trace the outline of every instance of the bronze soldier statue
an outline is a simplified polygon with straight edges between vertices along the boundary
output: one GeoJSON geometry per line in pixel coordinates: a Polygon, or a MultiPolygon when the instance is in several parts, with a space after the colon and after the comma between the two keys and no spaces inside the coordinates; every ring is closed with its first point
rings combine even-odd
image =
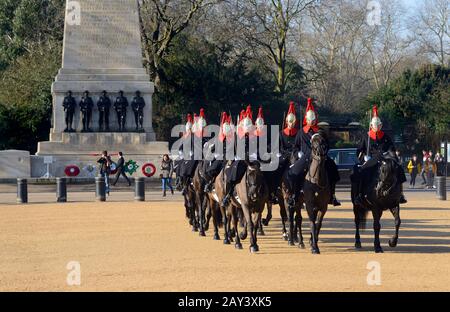
{"type": "Polygon", "coordinates": [[[99,99],[97,105],[99,113],[99,131],[103,131],[104,129],[104,124],[105,126],[105,131],[110,131],[109,122],[109,114],[111,105],[111,101],[107,94],[107,91],[103,90],[102,95],[99,99]]]}
{"type": "Polygon", "coordinates": [[[124,92],[120,90],[119,94],[119,98],[118,96],[114,104],[115,111],[116,110],[119,127],[119,131],[121,132],[125,131],[126,118],[127,112],[128,103],[127,98],[123,96],[124,92]]]}
{"type": "Polygon", "coordinates": [[[136,91],[136,95],[133,100],[131,104],[135,117],[136,131],[143,131],[143,122],[144,114],[143,110],[145,106],[146,105],[144,100],[141,96],[141,95],[140,91],[136,91]]]}
{"type": "Polygon", "coordinates": [[[65,115],[66,128],[65,128],[64,132],[73,132],[75,131],[72,127],[74,113],[75,111],[76,103],[75,99],[72,95],[72,91],[68,91],[66,96],[63,101],[63,105],[62,103],[64,109],[65,115]]]}
{"type": "Polygon", "coordinates": [[[83,127],[82,132],[92,132],[92,131],[89,126],[91,120],[92,112],[94,105],[93,101],[91,97],[89,97],[89,91],[85,91],[83,96],[80,102],[80,110],[82,115],[82,119],[83,127]]]}

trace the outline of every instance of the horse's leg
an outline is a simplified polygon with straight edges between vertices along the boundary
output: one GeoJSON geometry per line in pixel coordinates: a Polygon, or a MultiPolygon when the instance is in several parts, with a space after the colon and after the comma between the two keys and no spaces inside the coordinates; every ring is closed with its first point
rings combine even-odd
{"type": "Polygon", "coordinates": [[[239,235],[241,240],[245,240],[247,238],[248,234],[247,226],[247,222],[243,213],[242,209],[239,209],[240,213],[239,215],[241,219],[240,222],[242,228],[242,232],[239,235]]]}
{"type": "Polygon", "coordinates": [[[359,208],[355,205],[353,207],[354,214],[355,230],[356,228],[355,237],[355,248],[359,248],[358,249],[362,247],[361,245],[360,234],[360,215],[357,209],[359,208]]]}
{"type": "Polygon", "coordinates": [[[282,235],[283,239],[287,241],[288,240],[288,236],[286,228],[287,215],[285,206],[284,204],[284,200],[282,201],[280,199],[280,213],[281,217],[282,225],[282,235]],[[282,203],[283,202],[283,204],[281,204],[282,203]]]}
{"type": "Polygon", "coordinates": [[[323,220],[327,210],[327,209],[326,205],[325,207],[318,211],[317,224],[317,230],[316,228],[317,234],[316,232],[317,238],[317,242],[319,239],[319,237],[322,225],[323,220]]]}
{"type": "Polygon", "coordinates": [[[293,246],[295,245],[294,240],[294,206],[293,206],[288,203],[286,203],[288,208],[287,214],[288,214],[289,229],[288,238],[288,245],[293,246]]]}
{"type": "Polygon", "coordinates": [[[399,230],[401,224],[400,213],[400,208],[398,205],[397,207],[390,209],[395,219],[395,233],[393,237],[389,240],[389,246],[392,247],[392,248],[397,246],[399,230]]]}
{"type": "Polygon", "coordinates": [[[304,249],[305,247],[304,240],[302,232],[302,218],[303,220],[301,213],[301,209],[299,208],[297,212],[297,220],[299,236],[299,248],[300,248],[304,249]]]}
{"type": "Polygon", "coordinates": [[[380,220],[382,215],[382,211],[375,208],[372,211],[374,221],[373,224],[374,231],[375,235],[374,244],[374,248],[376,253],[382,253],[383,251],[380,242],[379,236],[381,227],[380,220]]]}
{"type": "Polygon", "coordinates": [[[204,211],[206,211],[206,218],[204,228],[205,232],[209,230],[209,226],[212,215],[212,209],[211,207],[208,199],[207,196],[204,196],[204,204],[203,206],[205,207],[204,211]]]}
{"type": "MultiPolygon", "coordinates": [[[[238,222],[239,224],[237,209],[232,209],[232,220],[233,226],[235,233],[239,233],[238,230],[238,222]]],[[[235,248],[238,249],[243,249],[239,235],[236,235],[235,248]]]]}
{"type": "Polygon", "coordinates": [[[242,205],[242,207],[245,218],[247,222],[247,230],[250,235],[250,252],[256,252],[259,250],[255,249],[255,234],[254,229],[255,227],[252,218],[251,214],[248,207],[246,205],[242,205]]]}
{"type": "Polygon", "coordinates": [[[262,219],[262,223],[264,226],[268,226],[270,221],[272,218],[272,204],[269,200],[267,203],[267,213],[266,218],[264,218],[262,219]]]}
{"type": "Polygon", "coordinates": [[[205,218],[203,206],[203,201],[204,197],[200,192],[196,192],[195,195],[197,203],[198,213],[199,234],[199,236],[206,236],[205,233],[205,227],[204,229],[205,222],[205,218]]]}
{"type": "Polygon", "coordinates": [[[317,229],[316,222],[317,212],[314,211],[314,207],[311,202],[311,204],[306,204],[306,210],[307,210],[310,222],[311,237],[310,242],[311,248],[311,252],[314,254],[320,254],[320,251],[317,244],[317,229]]]}
{"type": "Polygon", "coordinates": [[[228,245],[229,243],[230,245],[229,232],[228,221],[227,210],[225,207],[221,207],[223,219],[224,234],[224,238],[223,243],[228,245]]]}
{"type": "Polygon", "coordinates": [[[218,211],[216,211],[220,208],[215,204],[215,202],[211,200],[209,200],[209,205],[212,215],[213,222],[214,228],[214,234],[213,239],[216,240],[220,240],[219,229],[219,222],[220,222],[217,217],[218,217],[218,211]]]}
{"type": "Polygon", "coordinates": [[[262,218],[259,218],[258,225],[258,235],[264,236],[265,234],[263,227],[263,225],[262,218]]]}
{"type": "Polygon", "coordinates": [[[259,212],[255,212],[251,215],[254,226],[254,244],[253,244],[255,253],[256,252],[259,251],[259,247],[257,243],[257,236],[259,232],[258,228],[260,223],[261,223],[261,213],[259,212]]]}

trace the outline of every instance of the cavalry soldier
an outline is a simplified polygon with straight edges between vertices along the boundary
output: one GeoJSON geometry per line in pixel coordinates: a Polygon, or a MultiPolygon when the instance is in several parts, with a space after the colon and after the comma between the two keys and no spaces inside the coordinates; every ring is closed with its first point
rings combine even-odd
{"type": "Polygon", "coordinates": [[[241,111],[236,133],[235,146],[236,146],[235,150],[237,154],[234,161],[230,165],[226,167],[226,185],[225,190],[226,194],[221,205],[226,206],[229,204],[232,193],[233,194],[235,185],[240,182],[246,172],[247,166],[246,161],[257,161],[257,151],[250,151],[250,140],[254,138],[254,134],[255,128],[253,122],[251,105],[249,105],[245,111],[241,111]]]}
{"type": "Polygon", "coordinates": [[[291,154],[296,152],[296,139],[298,131],[298,124],[296,116],[295,106],[295,102],[290,102],[288,113],[285,120],[285,125],[284,129],[280,133],[280,142],[279,147],[281,156],[280,162],[282,162],[284,167],[287,163],[288,159],[291,155],[291,154]]]}
{"type": "MultiPolygon", "coordinates": [[[[393,141],[386,133],[382,131],[382,123],[380,118],[379,118],[377,106],[374,106],[372,110],[372,115],[369,132],[365,135],[357,151],[360,162],[365,163],[361,166],[355,164],[352,177],[353,181],[358,183],[358,193],[355,198],[355,204],[362,205],[363,201],[363,189],[362,177],[373,168],[382,160],[385,155],[392,158],[397,159],[395,152],[395,147],[393,141]]],[[[399,175],[397,180],[400,185],[406,181],[406,177],[403,169],[399,164],[399,175]]],[[[402,193],[400,199],[400,203],[403,204],[407,202],[402,189],[402,193]]]]}
{"type": "Polygon", "coordinates": [[[210,152],[214,154],[214,159],[210,161],[204,161],[205,167],[204,171],[208,181],[205,187],[205,192],[210,192],[215,179],[219,174],[227,160],[226,156],[227,156],[229,151],[234,148],[234,131],[231,116],[224,112],[223,111],[220,126],[220,131],[218,136],[218,140],[219,144],[211,146],[210,152]]]}
{"type": "Polygon", "coordinates": [[[202,153],[203,149],[203,142],[205,139],[203,136],[205,128],[207,124],[206,122],[204,109],[203,108],[200,110],[200,114],[198,117],[195,113],[193,122],[191,115],[188,115],[188,120],[186,126],[186,132],[183,138],[184,142],[182,148],[183,146],[183,154],[184,158],[181,164],[180,172],[181,182],[183,186],[182,194],[185,194],[190,183],[194,175],[196,168],[198,164],[198,159],[195,159],[195,157],[198,152],[202,153]],[[184,150],[186,148],[188,150],[184,150]]]}
{"type": "Polygon", "coordinates": [[[103,125],[105,125],[105,130],[109,132],[109,114],[111,106],[111,101],[107,94],[107,91],[103,90],[102,95],[99,99],[97,105],[99,113],[99,128],[101,132],[103,129],[103,125]]]}
{"type": "Polygon", "coordinates": [[[63,101],[62,105],[65,113],[65,119],[66,127],[64,131],[65,132],[73,132],[74,130],[72,127],[73,121],[73,117],[75,112],[76,104],[75,98],[72,95],[72,91],[68,91],[66,96],[63,101]]]}
{"type": "MultiPolygon", "coordinates": [[[[310,163],[311,151],[311,139],[313,135],[319,132],[318,120],[317,115],[312,104],[312,99],[309,97],[305,116],[304,118],[302,131],[298,131],[295,141],[295,149],[299,151],[298,156],[299,158],[289,170],[287,175],[290,183],[290,187],[296,188],[298,182],[298,189],[302,189],[306,173],[310,163]]],[[[330,205],[339,206],[342,204],[336,199],[335,192],[335,188],[336,184],[340,179],[336,164],[331,158],[327,157],[326,164],[332,195],[330,205]]]]}
{"type": "Polygon", "coordinates": [[[83,96],[80,102],[80,110],[82,115],[82,119],[83,127],[82,132],[90,132],[92,131],[89,126],[91,120],[92,112],[94,105],[93,101],[91,97],[89,97],[89,91],[85,91],[83,96]]]}

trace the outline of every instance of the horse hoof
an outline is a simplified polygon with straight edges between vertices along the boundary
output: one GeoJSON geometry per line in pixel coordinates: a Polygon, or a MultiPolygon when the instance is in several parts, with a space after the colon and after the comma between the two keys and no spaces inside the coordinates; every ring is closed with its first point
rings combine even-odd
{"type": "Polygon", "coordinates": [[[291,246],[295,246],[295,243],[292,241],[288,240],[288,245],[291,246]]]}
{"type": "Polygon", "coordinates": [[[192,228],[192,232],[197,232],[198,230],[198,228],[194,226],[192,228]]]}
{"type": "Polygon", "coordinates": [[[288,241],[288,237],[287,233],[283,233],[282,238],[286,241],[288,241]]]}
{"type": "Polygon", "coordinates": [[[268,226],[269,222],[267,219],[262,219],[262,223],[264,226],[268,226]]]}
{"type": "Polygon", "coordinates": [[[375,253],[383,253],[383,249],[380,247],[375,247],[375,253]]]}
{"type": "Polygon", "coordinates": [[[362,248],[361,242],[360,241],[356,241],[355,244],[355,248],[360,249],[362,248]]]}
{"type": "Polygon", "coordinates": [[[395,248],[397,245],[397,240],[389,240],[389,245],[391,248],[395,248]]]}
{"type": "Polygon", "coordinates": [[[305,249],[305,245],[302,241],[299,245],[299,248],[304,249],[305,249]]]}
{"type": "Polygon", "coordinates": [[[220,236],[217,234],[215,234],[213,238],[213,240],[220,240],[220,236]]]}
{"type": "Polygon", "coordinates": [[[199,236],[203,236],[202,237],[206,236],[205,232],[203,231],[199,231],[199,236]]]}
{"type": "Polygon", "coordinates": [[[223,244],[226,245],[230,245],[230,240],[228,239],[224,239],[223,244]]]}
{"type": "Polygon", "coordinates": [[[317,248],[312,248],[311,252],[313,253],[311,254],[320,254],[320,250],[317,248]]]}
{"type": "Polygon", "coordinates": [[[235,245],[235,249],[242,250],[243,248],[241,243],[236,243],[235,245]]]}
{"type": "Polygon", "coordinates": [[[258,231],[258,235],[263,236],[265,236],[265,232],[264,231],[260,231],[259,233],[258,231]]]}
{"type": "Polygon", "coordinates": [[[253,253],[255,253],[259,251],[259,247],[257,246],[251,246],[250,248],[250,252],[253,253]]]}

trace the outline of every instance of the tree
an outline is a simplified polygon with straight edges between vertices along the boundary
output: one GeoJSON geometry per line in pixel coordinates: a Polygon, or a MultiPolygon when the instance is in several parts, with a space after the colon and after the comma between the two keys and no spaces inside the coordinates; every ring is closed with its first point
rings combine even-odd
{"type": "Polygon", "coordinates": [[[260,56],[260,62],[273,77],[276,85],[275,89],[281,96],[285,94],[289,80],[294,72],[295,66],[289,66],[297,64],[289,57],[289,44],[290,34],[304,11],[316,1],[312,0],[273,0],[269,1],[261,0],[250,0],[246,1],[237,1],[232,5],[236,6],[235,13],[239,15],[240,28],[243,32],[243,37],[253,49],[255,55],[260,56]]]}
{"type": "Polygon", "coordinates": [[[422,6],[417,17],[414,19],[414,23],[415,35],[419,43],[421,51],[423,54],[432,56],[441,66],[449,65],[450,49],[450,0],[426,0],[422,6]]]}
{"type": "Polygon", "coordinates": [[[218,2],[217,0],[140,0],[139,3],[141,31],[143,39],[145,62],[149,70],[150,75],[156,86],[159,86],[161,78],[164,74],[161,68],[161,63],[167,55],[169,49],[175,37],[188,27],[194,17],[202,13],[204,9],[218,2]]]}
{"type": "Polygon", "coordinates": [[[405,142],[406,148],[411,151],[417,150],[420,148],[436,148],[440,140],[450,136],[450,94],[449,90],[450,80],[450,68],[434,65],[426,65],[415,71],[407,70],[399,77],[393,80],[387,85],[379,90],[371,93],[367,98],[362,101],[361,110],[361,115],[368,111],[373,104],[379,104],[382,117],[386,123],[392,125],[392,129],[395,134],[403,137],[405,142]]]}

